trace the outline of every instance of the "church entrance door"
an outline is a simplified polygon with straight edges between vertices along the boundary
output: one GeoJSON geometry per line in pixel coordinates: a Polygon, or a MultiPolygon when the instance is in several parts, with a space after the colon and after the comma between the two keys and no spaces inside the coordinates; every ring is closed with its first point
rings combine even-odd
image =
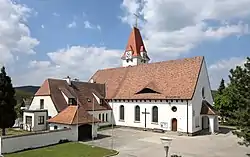
{"type": "Polygon", "coordinates": [[[172,120],[172,131],[177,131],[177,120],[178,119],[174,118],[172,120]]]}

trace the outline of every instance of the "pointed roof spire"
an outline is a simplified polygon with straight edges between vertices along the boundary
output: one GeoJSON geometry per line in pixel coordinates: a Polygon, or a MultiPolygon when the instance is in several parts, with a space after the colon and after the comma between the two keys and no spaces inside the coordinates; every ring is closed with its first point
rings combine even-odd
{"type": "Polygon", "coordinates": [[[146,50],[143,42],[142,37],[138,28],[134,27],[133,26],[132,32],[130,34],[126,48],[124,53],[123,56],[125,56],[125,52],[130,51],[132,51],[133,56],[140,56],[140,52],[146,52],[146,50]]]}

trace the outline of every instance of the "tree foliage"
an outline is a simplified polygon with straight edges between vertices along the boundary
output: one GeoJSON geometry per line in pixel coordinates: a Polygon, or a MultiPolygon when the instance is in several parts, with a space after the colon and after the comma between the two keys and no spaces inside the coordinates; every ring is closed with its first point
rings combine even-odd
{"type": "Polygon", "coordinates": [[[243,142],[239,143],[248,146],[250,145],[250,58],[248,57],[247,56],[247,60],[243,67],[239,66],[238,65],[235,69],[231,69],[230,72],[229,79],[230,81],[227,87],[223,90],[222,89],[222,93],[217,95],[215,99],[215,104],[217,109],[219,109],[221,116],[226,117],[229,124],[235,125],[237,129],[237,130],[233,132],[234,134],[243,139],[243,142]]]}
{"type": "Polygon", "coordinates": [[[5,129],[8,128],[12,127],[14,125],[16,117],[16,113],[14,107],[15,109],[16,104],[15,95],[15,90],[12,85],[11,80],[12,79],[8,76],[7,75],[4,67],[1,68],[0,77],[0,127],[2,130],[2,135],[5,135],[5,129]]]}

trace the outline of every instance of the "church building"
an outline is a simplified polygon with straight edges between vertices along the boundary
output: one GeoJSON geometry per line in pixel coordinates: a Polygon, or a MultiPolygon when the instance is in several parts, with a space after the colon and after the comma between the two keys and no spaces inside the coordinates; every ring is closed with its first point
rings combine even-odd
{"type": "Polygon", "coordinates": [[[125,51],[121,56],[122,67],[99,70],[90,78],[89,82],[92,83],[105,84],[105,91],[106,89],[105,99],[113,110],[113,117],[115,125],[139,128],[148,129],[161,129],[167,131],[176,131],[188,134],[189,135],[194,135],[202,130],[206,129],[213,133],[218,130],[218,116],[217,111],[212,107],[213,101],[205,59],[203,56],[198,56],[190,58],[184,58],[180,59],[149,63],[150,59],[150,52],[148,52],[143,42],[139,29],[133,26],[125,51]]]}

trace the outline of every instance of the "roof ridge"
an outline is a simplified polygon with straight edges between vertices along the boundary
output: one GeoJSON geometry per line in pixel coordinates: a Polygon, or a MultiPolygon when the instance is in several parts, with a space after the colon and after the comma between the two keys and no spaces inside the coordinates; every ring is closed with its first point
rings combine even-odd
{"type": "MultiPolygon", "coordinates": [[[[75,117],[77,114],[79,107],[78,109],[78,105],[77,104],[76,109],[74,115],[70,122],[70,124],[72,124],[75,118],[75,117]]],[[[73,107],[72,104],[71,106],[67,106],[69,107],[73,107]]],[[[78,119],[80,118],[78,117],[77,117],[78,119]]],[[[78,112],[78,114],[79,114],[79,113],[78,112]]]]}
{"type": "Polygon", "coordinates": [[[134,68],[139,66],[143,66],[152,65],[163,63],[165,62],[165,63],[169,62],[180,61],[188,59],[194,59],[200,57],[200,58],[204,58],[204,56],[196,56],[192,57],[184,58],[175,59],[164,61],[153,62],[145,64],[141,64],[134,66],[120,67],[109,68],[103,69],[98,69],[96,73],[100,71],[112,70],[121,69],[130,68],[134,68]]]}

